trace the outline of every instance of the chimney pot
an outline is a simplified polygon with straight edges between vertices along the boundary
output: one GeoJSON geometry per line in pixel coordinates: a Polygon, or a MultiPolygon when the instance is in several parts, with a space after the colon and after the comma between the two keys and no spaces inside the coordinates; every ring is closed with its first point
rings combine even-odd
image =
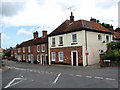
{"type": "Polygon", "coordinates": [[[74,22],[74,19],[73,12],[71,12],[70,21],[70,23],[74,22]]]}
{"type": "Polygon", "coordinates": [[[110,29],[112,32],[113,28],[112,24],[111,23],[110,29]]]}
{"type": "Polygon", "coordinates": [[[47,30],[43,30],[43,32],[42,30],[43,36],[47,36],[47,30]]]}
{"type": "Polygon", "coordinates": [[[91,17],[90,21],[92,22],[96,22],[96,19],[91,17]]]}
{"type": "Polygon", "coordinates": [[[34,39],[38,38],[38,31],[37,31],[33,33],[34,37],[34,39]]]}

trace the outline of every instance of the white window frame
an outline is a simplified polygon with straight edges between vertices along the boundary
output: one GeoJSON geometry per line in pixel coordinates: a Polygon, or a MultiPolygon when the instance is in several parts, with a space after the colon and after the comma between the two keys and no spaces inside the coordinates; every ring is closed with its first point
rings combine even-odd
{"type": "Polygon", "coordinates": [[[98,34],[97,37],[97,38],[100,42],[102,39],[102,35],[101,34],[98,34]],[[99,40],[99,36],[100,35],[100,38],[99,40]]]}
{"type": "Polygon", "coordinates": [[[63,52],[59,52],[59,61],[63,61],[63,52]],[[61,53],[62,55],[62,60],[61,57],[61,53]]]}
{"type": "Polygon", "coordinates": [[[21,51],[21,48],[18,48],[18,53],[22,52],[21,51]]]}
{"type": "Polygon", "coordinates": [[[30,46],[28,46],[28,51],[30,54],[30,46]]]}
{"type": "Polygon", "coordinates": [[[25,47],[23,47],[23,53],[25,53],[25,47]]]}
{"type": "Polygon", "coordinates": [[[43,44],[42,47],[42,52],[45,52],[45,44],[43,44]],[[44,49],[43,51],[43,47],[44,45],[44,49]]]}
{"type": "Polygon", "coordinates": [[[55,46],[55,43],[54,44],[53,45],[53,40],[54,38],[54,42],[55,42],[55,37],[53,37],[52,40],[52,46],[55,46]]]}
{"type": "MultiPolygon", "coordinates": [[[[38,57],[40,57],[40,55],[39,54],[37,55],[37,61],[40,62],[40,60],[38,60],[38,57]]],[[[39,58],[40,59],[40,58],[39,58]]]]}
{"type": "Polygon", "coordinates": [[[59,38],[59,45],[63,45],[63,38],[61,35],[59,38]],[[62,43],[60,43],[60,38],[62,37],[62,43]]]}
{"type": "Polygon", "coordinates": [[[37,45],[37,52],[40,52],[40,45],[37,45]],[[39,47],[39,48],[38,49],[38,47],[39,47]]]}
{"type": "Polygon", "coordinates": [[[56,61],[56,53],[54,52],[51,53],[51,56],[52,56],[52,61],[56,61]],[[53,58],[53,57],[55,57],[53,58]],[[54,56],[53,56],[54,55],[54,56]]]}
{"type": "Polygon", "coordinates": [[[23,55],[23,60],[25,60],[25,55],[23,55]]]}
{"type": "Polygon", "coordinates": [[[77,43],[77,34],[72,34],[72,43],[77,43]],[[73,39],[73,35],[76,35],[76,41],[74,40],[73,39]]]}

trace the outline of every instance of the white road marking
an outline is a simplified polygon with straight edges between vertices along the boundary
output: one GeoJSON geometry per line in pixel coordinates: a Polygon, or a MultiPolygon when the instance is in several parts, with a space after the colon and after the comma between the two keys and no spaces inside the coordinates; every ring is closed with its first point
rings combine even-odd
{"type": "Polygon", "coordinates": [[[105,79],[108,80],[115,80],[117,79],[107,78],[105,79]]]}
{"type": "Polygon", "coordinates": [[[77,75],[75,76],[82,77],[82,75],[81,75],[77,75]]]}
{"type": "Polygon", "coordinates": [[[56,83],[61,74],[60,72],[54,82],[55,83],[56,83]]]}
{"type": "Polygon", "coordinates": [[[103,79],[103,77],[95,77],[93,78],[99,79],[103,79]]]}
{"type": "Polygon", "coordinates": [[[7,87],[13,86],[21,82],[22,81],[17,82],[13,84],[12,84],[15,80],[19,80],[23,78],[15,78],[7,84],[4,88],[9,88],[7,87]]]}
{"type": "Polygon", "coordinates": [[[85,76],[88,78],[92,78],[92,76],[85,76]]]}

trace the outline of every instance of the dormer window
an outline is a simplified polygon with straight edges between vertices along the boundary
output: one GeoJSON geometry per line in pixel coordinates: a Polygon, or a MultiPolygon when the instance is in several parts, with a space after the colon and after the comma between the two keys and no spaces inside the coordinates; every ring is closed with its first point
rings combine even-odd
{"type": "Polygon", "coordinates": [[[63,37],[59,37],[59,45],[63,45],[63,37]]]}

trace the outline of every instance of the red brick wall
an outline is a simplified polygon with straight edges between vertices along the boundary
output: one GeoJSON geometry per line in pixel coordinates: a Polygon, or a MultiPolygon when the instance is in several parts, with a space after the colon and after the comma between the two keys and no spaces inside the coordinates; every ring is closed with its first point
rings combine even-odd
{"type": "MultiPolygon", "coordinates": [[[[17,54],[21,55],[21,59],[23,62],[23,55],[25,55],[25,61],[26,59],[26,54],[29,55],[33,54],[34,58],[34,62],[35,61],[37,60],[37,56],[39,53],[41,59],[41,54],[43,54],[44,55],[44,59],[45,61],[45,54],[48,54],[48,44],[45,44],[45,52],[42,52],[42,45],[44,44],[40,44],[40,52],[37,52],[37,45],[30,46],[30,54],[28,51],[28,47],[29,46],[25,47],[25,53],[23,53],[23,47],[19,47],[21,48],[21,52],[19,54],[18,51],[18,47],[16,50],[17,54]]],[[[14,54],[14,56],[15,56],[15,55],[14,54]]]]}
{"type": "Polygon", "coordinates": [[[50,55],[51,63],[58,63],[71,64],[71,51],[73,50],[77,50],[78,52],[78,64],[82,64],[82,46],[78,46],[76,47],[72,47],[58,48],[51,48],[50,51],[50,55]],[[63,62],[59,61],[59,54],[58,56],[59,52],[63,52],[63,62]],[[55,52],[56,54],[56,61],[52,61],[52,57],[51,52],[55,52]]]}

